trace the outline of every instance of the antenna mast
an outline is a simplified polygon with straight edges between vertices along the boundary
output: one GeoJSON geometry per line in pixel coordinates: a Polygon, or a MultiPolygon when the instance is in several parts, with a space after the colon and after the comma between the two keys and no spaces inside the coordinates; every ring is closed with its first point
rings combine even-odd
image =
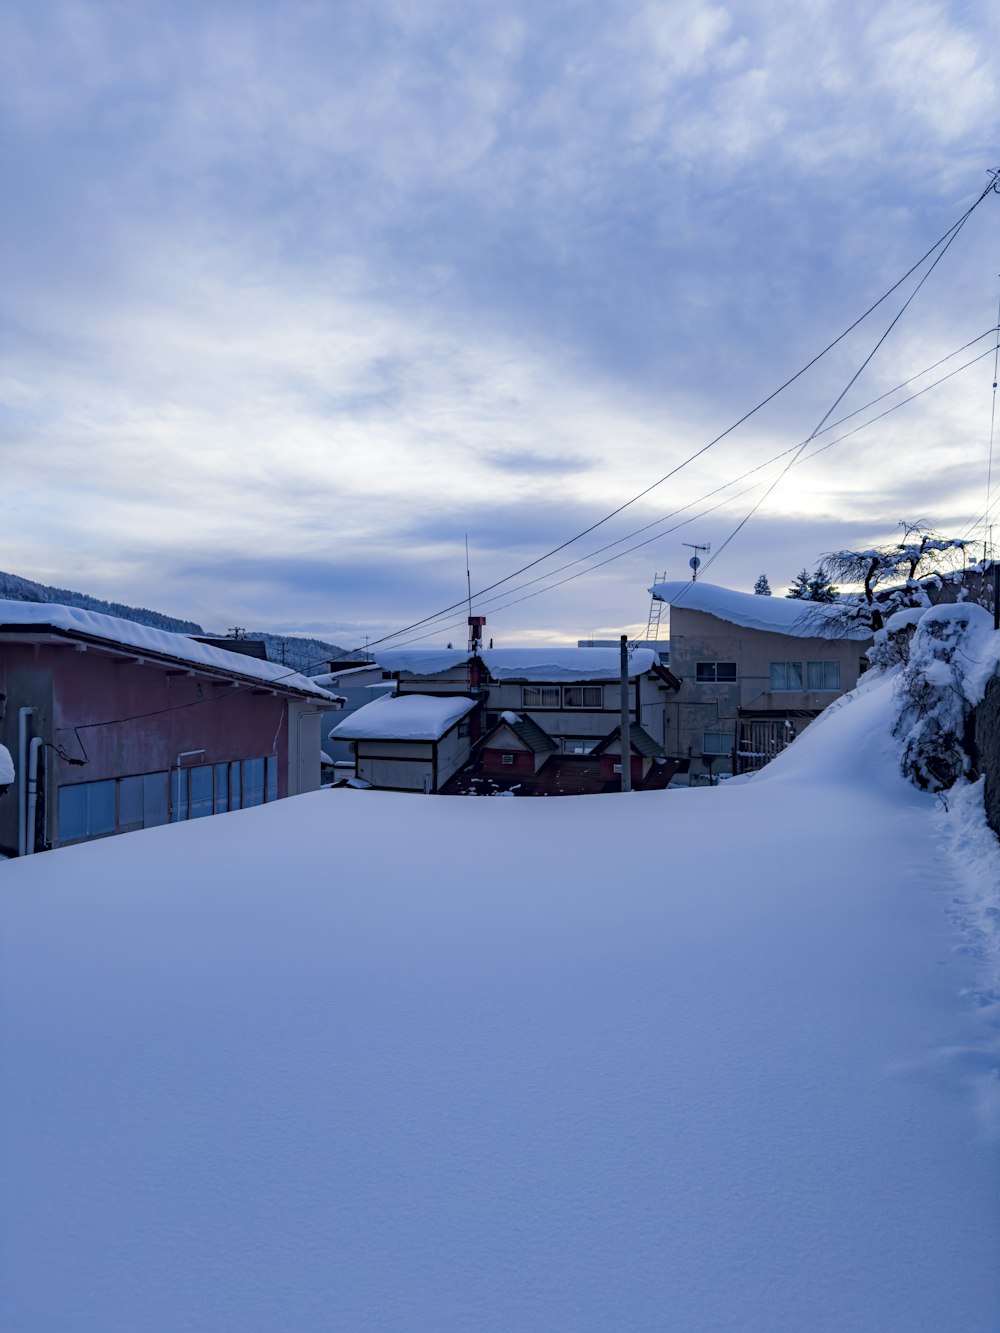
{"type": "Polygon", "coordinates": [[[688,543],[685,542],[684,545],[693,549],[695,553],[689,560],[689,565],[692,570],[692,582],[696,582],[697,578],[698,570],[701,564],[701,560],[698,553],[701,552],[709,553],[711,550],[711,543],[704,544],[688,543]]]}

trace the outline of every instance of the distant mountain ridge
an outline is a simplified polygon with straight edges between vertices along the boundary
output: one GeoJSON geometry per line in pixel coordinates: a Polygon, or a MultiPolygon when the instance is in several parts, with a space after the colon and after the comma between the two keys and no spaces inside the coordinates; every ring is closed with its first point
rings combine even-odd
{"type": "Polygon", "coordinates": [[[55,603],[119,617],[137,623],[172,632],[191,634],[204,634],[204,629],[195,622],[172,617],[146,608],[138,608],[115,602],[111,602],[85,594],[44,584],[12,574],[0,571],[0,598],[37,603],[55,603]]]}
{"type": "MultiPolygon", "coordinates": [[[[192,635],[205,635],[206,631],[196,622],[169,616],[154,610],[104,600],[87,594],[44,584],[0,570],[0,599],[39,603],[55,603],[113,616],[166,631],[192,635]]],[[[269,660],[286,664],[293,670],[316,674],[325,670],[329,660],[352,655],[342,647],[318,639],[279,635],[261,631],[247,631],[244,638],[264,642],[269,660]]]]}

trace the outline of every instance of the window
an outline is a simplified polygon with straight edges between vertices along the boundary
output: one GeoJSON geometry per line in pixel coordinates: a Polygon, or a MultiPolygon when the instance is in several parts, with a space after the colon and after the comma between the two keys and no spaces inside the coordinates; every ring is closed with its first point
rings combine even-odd
{"type": "MultiPolygon", "coordinates": [[[[215,765],[215,808],[218,813],[226,812],[229,807],[230,764],[225,763],[215,765]]],[[[238,797],[234,808],[238,808],[239,802],[238,797]]]]}
{"type": "Polygon", "coordinates": [[[598,685],[588,686],[564,686],[563,691],[563,703],[565,708],[576,708],[599,709],[603,708],[603,687],[598,685]]]}
{"type": "Polygon", "coordinates": [[[770,667],[770,691],[801,691],[803,687],[802,662],[771,662],[770,667]]]}
{"type": "Polygon", "coordinates": [[[809,690],[826,691],[838,691],[840,687],[840,662],[809,661],[807,665],[807,682],[809,690]]]}
{"type": "MultiPolygon", "coordinates": [[[[278,757],[272,756],[172,770],[170,780],[172,796],[171,821],[176,822],[272,802],[277,799],[278,757]]],[[[145,827],[151,827],[153,822],[166,822],[166,802],[167,774],[147,775],[143,782],[160,779],[162,793],[157,806],[148,795],[145,827]]]]}
{"type": "Polygon", "coordinates": [[[703,744],[702,751],[703,755],[727,755],[733,750],[733,735],[723,732],[705,732],[703,736],[703,744]]]}
{"type": "Polygon", "coordinates": [[[189,770],[189,788],[190,818],[208,817],[214,814],[214,765],[195,766],[189,770]]]}
{"type": "Polygon", "coordinates": [[[562,740],[562,753],[569,755],[585,755],[589,754],[595,741],[591,738],[571,737],[564,737],[562,740]]]}
{"type": "Polygon", "coordinates": [[[258,806],[264,803],[265,778],[263,758],[246,760],[243,763],[243,808],[258,806]]]}
{"type": "Polygon", "coordinates": [[[522,708],[560,708],[560,690],[558,686],[522,686],[522,708]]]}
{"type": "Polygon", "coordinates": [[[514,761],[514,754],[510,753],[503,753],[501,757],[501,761],[503,765],[513,765],[514,761]]]}
{"type": "Polygon", "coordinates": [[[109,834],[115,832],[115,780],[109,780],[74,784],[60,787],[58,795],[58,813],[59,837],[62,842],[72,841],[109,834]]]}
{"type": "Polygon", "coordinates": [[[471,733],[471,726],[469,720],[464,720],[459,724],[458,731],[458,738],[468,738],[471,733]]]}
{"type": "Polygon", "coordinates": [[[128,831],[159,826],[168,821],[168,772],[161,772],[121,778],[118,782],[118,831],[128,831]]]}
{"type": "Polygon", "coordinates": [[[733,662],[697,662],[696,667],[696,681],[705,683],[712,682],[737,682],[737,665],[733,662]]]}

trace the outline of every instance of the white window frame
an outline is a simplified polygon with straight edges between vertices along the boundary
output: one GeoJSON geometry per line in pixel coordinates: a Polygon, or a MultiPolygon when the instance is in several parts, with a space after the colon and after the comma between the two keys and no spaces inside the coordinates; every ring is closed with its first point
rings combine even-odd
{"type": "Polygon", "coordinates": [[[824,660],[822,661],[809,661],[806,665],[808,690],[818,692],[839,692],[841,688],[841,664],[839,660],[824,660]],[[828,683],[828,678],[832,673],[837,678],[833,684],[828,683]],[[824,682],[820,684],[815,682],[817,677],[824,682]]]}
{"type": "Polygon", "coordinates": [[[771,693],[802,693],[804,689],[803,670],[803,663],[799,661],[791,661],[775,662],[771,661],[770,665],[769,678],[769,689],[771,693]],[[788,684],[789,676],[789,668],[794,668],[798,675],[798,684],[788,684]],[[785,683],[779,685],[774,682],[779,678],[783,678],[785,683]]]}

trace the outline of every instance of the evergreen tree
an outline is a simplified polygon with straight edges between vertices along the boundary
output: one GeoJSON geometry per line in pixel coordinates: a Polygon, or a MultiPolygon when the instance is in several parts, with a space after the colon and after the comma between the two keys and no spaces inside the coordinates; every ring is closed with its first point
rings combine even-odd
{"type": "Polygon", "coordinates": [[[754,594],[765,596],[771,596],[772,592],[766,574],[762,573],[755,582],[754,589],[754,594]]]}
{"type": "Polygon", "coordinates": [[[809,578],[807,598],[812,601],[823,603],[831,603],[838,600],[837,590],[830,581],[823,565],[819,564],[809,578]]]}
{"type": "Polygon", "coordinates": [[[797,575],[786,594],[786,598],[806,600],[811,600],[810,593],[810,577],[804,566],[798,575],[797,575]]]}

